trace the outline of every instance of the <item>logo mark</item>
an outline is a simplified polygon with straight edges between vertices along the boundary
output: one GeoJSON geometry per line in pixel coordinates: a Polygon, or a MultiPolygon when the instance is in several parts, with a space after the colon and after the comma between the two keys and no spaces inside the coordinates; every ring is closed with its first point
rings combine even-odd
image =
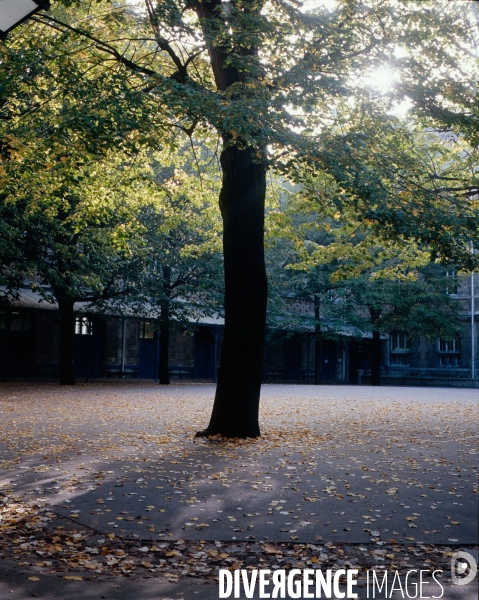
{"type": "Polygon", "coordinates": [[[451,576],[452,580],[455,585],[465,585],[471,582],[475,578],[477,571],[477,564],[473,556],[467,552],[459,551],[454,553],[451,559],[451,576]]]}

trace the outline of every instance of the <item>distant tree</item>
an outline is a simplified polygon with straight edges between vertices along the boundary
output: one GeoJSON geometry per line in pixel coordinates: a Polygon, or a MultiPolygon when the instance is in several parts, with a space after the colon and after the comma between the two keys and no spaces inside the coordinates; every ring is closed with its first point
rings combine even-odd
{"type": "Polygon", "coordinates": [[[447,293],[447,280],[445,268],[437,264],[430,264],[425,267],[403,273],[401,278],[394,280],[374,277],[374,271],[367,272],[359,277],[348,280],[348,300],[358,307],[354,323],[357,328],[371,332],[372,336],[371,363],[371,385],[380,385],[380,367],[381,357],[380,338],[381,332],[386,333],[396,330],[406,332],[410,338],[424,337],[430,340],[441,338],[448,339],[457,337],[463,330],[460,315],[461,305],[447,293]]]}
{"type": "Polygon", "coordinates": [[[214,193],[216,182],[203,170],[201,194],[199,188],[198,176],[192,171],[188,174],[185,170],[176,168],[168,179],[163,174],[155,178],[162,191],[160,204],[142,207],[138,217],[144,226],[144,238],[147,250],[145,258],[145,276],[142,286],[141,297],[150,314],[157,314],[159,319],[160,355],[158,370],[160,384],[169,384],[169,342],[172,323],[186,323],[204,316],[220,316],[223,311],[223,263],[221,250],[220,219],[216,205],[211,202],[211,187],[214,193]]]}
{"type": "Polygon", "coordinates": [[[380,239],[373,228],[363,226],[355,220],[351,211],[342,214],[336,210],[334,201],[335,189],[324,181],[316,181],[316,193],[324,193],[330,202],[329,217],[325,219],[313,210],[307,195],[312,191],[301,187],[286,196],[287,200],[269,214],[266,258],[272,290],[270,296],[273,318],[290,328],[314,330],[315,346],[315,384],[321,383],[320,361],[322,339],[336,338],[342,334],[357,336],[372,335],[372,385],[380,385],[380,335],[397,329],[410,333],[410,337],[422,336],[431,339],[456,337],[462,330],[459,303],[448,294],[447,266],[431,261],[431,252],[427,246],[422,248],[411,242],[398,243],[380,239]],[[314,313],[309,318],[299,314],[289,308],[288,297],[305,300],[313,307],[314,313]]]}
{"type": "Polygon", "coordinates": [[[344,301],[346,281],[333,279],[338,267],[338,261],[333,259],[328,263],[317,264],[305,263],[299,265],[303,244],[306,248],[312,242],[326,246],[332,241],[332,235],[317,221],[318,215],[305,214],[293,200],[285,210],[276,211],[267,216],[266,261],[269,285],[268,322],[271,331],[279,328],[299,332],[309,332],[314,337],[314,385],[322,384],[321,365],[322,344],[324,340],[338,338],[348,322],[347,312],[352,308],[344,301]],[[291,305],[292,300],[301,300],[311,307],[312,315],[299,314],[291,305]]]}
{"type": "Polygon", "coordinates": [[[36,40],[22,27],[5,43],[1,42],[0,104],[0,281],[10,298],[20,286],[28,282],[48,300],[58,302],[60,318],[60,380],[62,384],[73,384],[74,302],[104,299],[124,292],[126,282],[136,276],[140,246],[133,252],[138,225],[135,217],[137,197],[131,194],[132,185],[138,185],[138,172],[133,168],[149,126],[138,117],[143,95],[140,91],[131,89],[115,70],[96,70],[96,60],[74,41],[52,29],[30,22],[28,26],[42,29],[36,40]]]}
{"type": "Polygon", "coordinates": [[[126,194],[113,189],[118,172],[109,173],[104,162],[99,173],[94,172],[100,165],[83,170],[84,181],[64,182],[43,195],[37,187],[34,199],[30,194],[11,202],[0,202],[0,217],[16,235],[14,251],[0,256],[5,268],[3,277],[10,295],[14,295],[20,284],[27,285],[38,291],[45,300],[58,303],[60,323],[60,346],[59,350],[60,384],[68,385],[74,384],[74,306],[76,302],[97,303],[132,292],[140,284],[144,258],[144,248],[134,208],[126,201],[126,194]]]}

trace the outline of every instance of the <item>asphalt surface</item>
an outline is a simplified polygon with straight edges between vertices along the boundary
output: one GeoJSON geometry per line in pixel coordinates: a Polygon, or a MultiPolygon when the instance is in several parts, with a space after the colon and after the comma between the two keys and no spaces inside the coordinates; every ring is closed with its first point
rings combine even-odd
{"type": "MultiPolygon", "coordinates": [[[[196,598],[200,600],[217,600],[219,596],[219,585],[204,584],[194,581],[182,580],[177,583],[163,583],[153,578],[138,580],[114,577],[93,580],[71,581],[57,575],[44,575],[37,581],[31,581],[32,571],[18,568],[9,561],[0,561],[0,599],[25,600],[36,597],[46,600],[89,600],[105,598],[109,600],[191,600],[196,598]]],[[[423,587],[423,598],[439,596],[444,600],[478,600],[477,578],[473,583],[463,586],[443,583],[441,588],[429,584],[423,587]]],[[[391,584],[387,594],[376,591],[370,586],[362,585],[353,587],[360,600],[365,600],[374,597],[380,599],[390,598],[397,600],[407,597],[405,586],[402,594],[400,590],[391,591],[391,584]]],[[[413,598],[417,588],[410,586],[409,593],[413,598]]],[[[340,585],[341,593],[347,593],[346,585],[340,585]]],[[[242,587],[239,598],[247,598],[242,587]]],[[[248,597],[260,598],[257,588],[254,595],[248,597]]],[[[294,597],[286,593],[285,598],[289,600],[294,597]]],[[[305,596],[301,595],[300,600],[306,600],[305,596]]]]}
{"type": "MultiPolygon", "coordinates": [[[[56,518],[66,520],[95,534],[158,544],[172,540],[269,543],[426,544],[469,549],[478,543],[477,450],[473,445],[477,429],[478,390],[463,389],[385,388],[334,386],[264,386],[262,396],[262,439],[236,444],[193,439],[194,431],[206,426],[215,388],[208,385],[174,385],[164,389],[152,384],[119,383],[80,385],[68,390],[52,385],[0,384],[0,467],[0,484],[22,504],[38,502],[56,518]]],[[[38,581],[28,579],[28,569],[5,557],[0,568],[0,598],[101,598],[218,598],[218,586],[182,578],[176,584],[152,578],[137,581],[124,577],[109,578],[104,574],[79,581],[64,579],[65,574],[41,573],[38,581]]],[[[477,597],[477,587],[445,584],[447,599],[477,597]]],[[[360,597],[365,597],[366,588],[359,588],[360,597]]]]}

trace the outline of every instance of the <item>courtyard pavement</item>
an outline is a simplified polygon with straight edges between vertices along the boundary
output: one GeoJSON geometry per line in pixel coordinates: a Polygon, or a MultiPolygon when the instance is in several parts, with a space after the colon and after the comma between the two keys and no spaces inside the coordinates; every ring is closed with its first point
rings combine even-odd
{"type": "MultiPolygon", "coordinates": [[[[150,382],[118,382],[61,387],[53,384],[0,384],[0,512],[0,555],[0,598],[47,597],[55,581],[55,595],[71,598],[92,597],[82,591],[86,583],[102,597],[178,597],[218,598],[218,588],[214,581],[217,568],[257,566],[338,568],[350,565],[366,568],[407,570],[437,566],[443,570],[457,548],[477,553],[478,531],[477,452],[478,390],[469,389],[275,385],[263,385],[261,408],[261,439],[236,442],[196,439],[193,434],[207,425],[215,390],[210,384],[179,384],[161,387],[150,382]]],[[[449,598],[466,598],[471,586],[449,586],[449,598]]]]}

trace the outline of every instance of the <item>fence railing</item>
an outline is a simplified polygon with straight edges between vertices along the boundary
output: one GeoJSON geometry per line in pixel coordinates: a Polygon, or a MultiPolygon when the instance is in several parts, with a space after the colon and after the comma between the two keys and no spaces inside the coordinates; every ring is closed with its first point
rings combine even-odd
{"type": "MultiPolygon", "coordinates": [[[[471,378],[472,374],[471,364],[471,360],[452,357],[445,357],[434,360],[412,360],[407,364],[386,363],[381,368],[381,374],[385,376],[405,376],[418,377],[463,378],[471,378]]],[[[479,361],[475,361],[475,377],[479,376],[478,368],[479,366],[479,361]]]]}

